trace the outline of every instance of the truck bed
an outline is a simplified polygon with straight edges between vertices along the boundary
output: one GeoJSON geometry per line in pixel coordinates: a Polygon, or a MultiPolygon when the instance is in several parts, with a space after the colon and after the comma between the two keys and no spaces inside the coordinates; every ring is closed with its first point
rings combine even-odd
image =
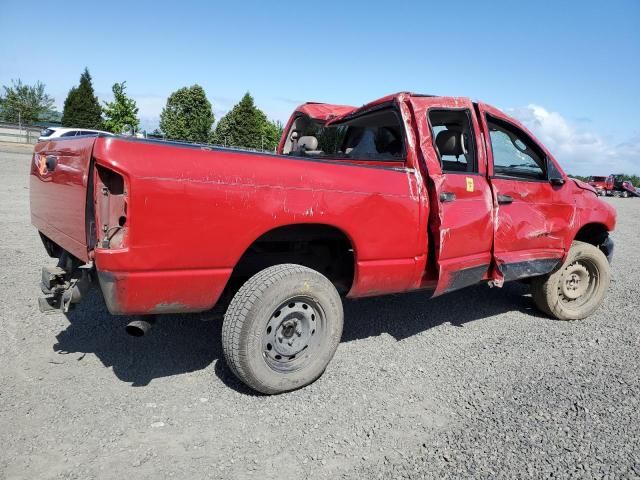
{"type": "Polygon", "coordinates": [[[415,229],[420,223],[415,177],[403,166],[350,163],[118,137],[87,137],[80,139],[61,139],[37,144],[31,174],[32,202],[32,221],[41,233],[82,261],[94,261],[107,305],[112,313],[145,313],[200,311],[211,308],[221,294],[236,264],[256,239],[286,225],[317,224],[334,228],[361,247],[354,251],[357,272],[349,294],[360,295],[407,290],[416,287],[422,274],[415,253],[426,242],[415,229]],[[123,191],[118,195],[109,195],[109,207],[101,206],[103,185],[98,172],[113,172],[124,179],[123,191]],[[108,208],[104,216],[113,215],[114,203],[124,210],[115,216],[123,224],[101,222],[100,211],[108,208]],[[104,248],[104,229],[117,230],[118,244],[104,248]],[[56,158],[53,172],[46,169],[46,158],[56,158]],[[92,189],[93,182],[98,182],[95,194],[92,189]]]}

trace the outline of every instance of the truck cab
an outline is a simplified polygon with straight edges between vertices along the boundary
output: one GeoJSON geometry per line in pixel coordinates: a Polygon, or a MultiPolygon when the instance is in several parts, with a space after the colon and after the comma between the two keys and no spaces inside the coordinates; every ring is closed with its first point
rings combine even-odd
{"type": "Polygon", "coordinates": [[[465,98],[439,97],[403,93],[389,96],[358,108],[339,106],[331,115],[332,105],[305,104],[299,107],[288,122],[279,147],[279,153],[338,162],[351,162],[384,168],[404,168],[419,175],[421,181],[416,182],[422,226],[417,229],[415,256],[423,273],[418,288],[432,288],[435,295],[484,281],[499,285],[504,281],[549,274],[564,260],[573,240],[591,236],[609,256],[612,249],[609,241],[603,246],[614,223],[614,209],[593,197],[596,190],[583,183],[569,179],[551,153],[519,122],[490,105],[465,98]]]}

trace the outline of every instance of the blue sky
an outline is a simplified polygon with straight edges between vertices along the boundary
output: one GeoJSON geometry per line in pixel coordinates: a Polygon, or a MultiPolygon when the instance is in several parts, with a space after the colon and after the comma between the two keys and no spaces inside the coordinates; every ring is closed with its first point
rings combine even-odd
{"type": "Polygon", "coordinates": [[[389,93],[403,90],[446,95],[468,96],[503,108],[527,123],[569,171],[584,174],[608,173],[612,170],[640,173],[640,1],[436,2],[369,1],[357,2],[143,2],[60,2],[53,4],[0,0],[0,84],[6,84],[13,78],[44,82],[60,107],[85,66],[89,66],[99,98],[109,100],[113,82],[127,80],[128,91],[138,102],[144,127],[153,128],[169,93],[178,88],[196,83],[204,87],[219,119],[248,90],[271,118],[285,120],[296,103],[309,100],[359,105],[389,93]]]}

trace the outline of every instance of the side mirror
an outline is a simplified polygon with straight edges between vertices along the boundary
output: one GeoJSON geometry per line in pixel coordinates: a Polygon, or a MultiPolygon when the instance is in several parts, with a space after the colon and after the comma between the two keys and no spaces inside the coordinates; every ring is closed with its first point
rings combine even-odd
{"type": "Polygon", "coordinates": [[[545,161],[547,169],[548,177],[550,184],[555,186],[559,186],[564,185],[565,181],[560,172],[556,167],[554,163],[551,159],[547,157],[545,161]]]}

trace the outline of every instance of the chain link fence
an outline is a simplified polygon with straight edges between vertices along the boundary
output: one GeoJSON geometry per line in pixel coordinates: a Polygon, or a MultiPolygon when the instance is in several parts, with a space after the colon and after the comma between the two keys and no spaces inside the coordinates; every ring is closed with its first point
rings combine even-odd
{"type": "Polygon", "coordinates": [[[29,144],[33,144],[37,143],[39,137],[42,129],[39,127],[22,125],[4,122],[0,122],[0,142],[7,142],[29,144]]]}

